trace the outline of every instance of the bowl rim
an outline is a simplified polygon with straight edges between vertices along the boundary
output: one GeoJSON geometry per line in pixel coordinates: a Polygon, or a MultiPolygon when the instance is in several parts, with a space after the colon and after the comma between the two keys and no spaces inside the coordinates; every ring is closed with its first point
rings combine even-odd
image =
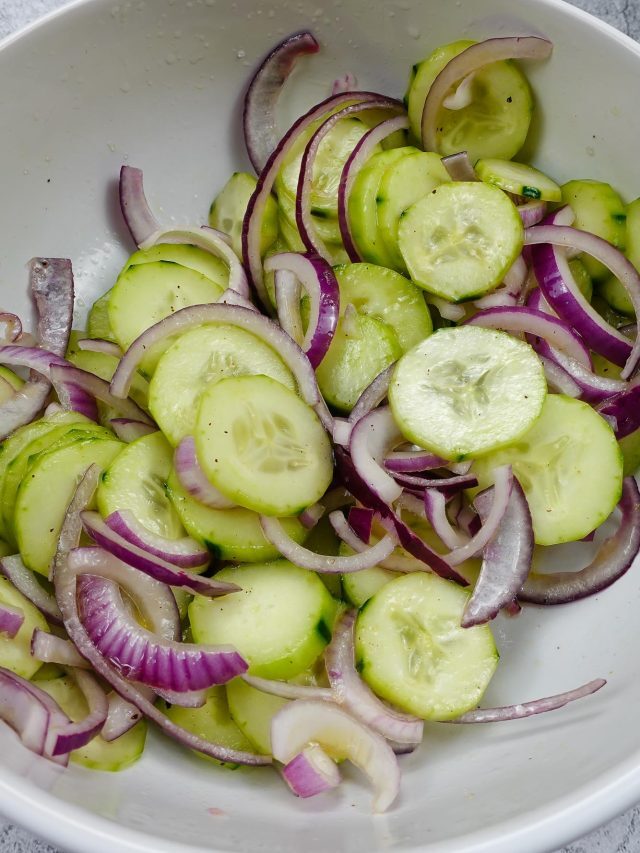
{"type": "MultiPolygon", "coordinates": [[[[515,848],[521,853],[542,853],[553,850],[585,835],[640,802],[640,746],[617,766],[553,802],[527,813],[528,819],[524,825],[521,817],[515,817],[447,841],[409,847],[405,846],[394,848],[401,853],[511,853],[515,848]]],[[[0,813],[7,819],[71,853],[113,853],[114,848],[123,853],[227,853],[218,848],[195,846],[167,840],[123,825],[56,796],[0,765],[0,813]]],[[[637,56],[640,64],[640,43],[596,16],[564,0],[535,0],[540,4],[586,23],[637,56]]],[[[105,0],[71,0],[39,17],[0,40],[0,53],[58,18],[72,14],[78,9],[105,0]]]]}

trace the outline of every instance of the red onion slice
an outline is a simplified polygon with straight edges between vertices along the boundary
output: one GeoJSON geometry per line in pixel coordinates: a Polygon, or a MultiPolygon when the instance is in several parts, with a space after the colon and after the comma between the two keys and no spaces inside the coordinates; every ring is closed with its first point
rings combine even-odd
{"type": "Polygon", "coordinates": [[[532,259],[535,273],[545,297],[553,309],[579,332],[592,349],[624,368],[620,376],[626,380],[633,374],[640,359],[640,337],[631,345],[626,337],[603,320],[581,294],[570,273],[566,257],[554,247],[565,247],[587,253],[601,262],[618,278],[628,294],[636,314],[640,317],[640,274],[618,249],[596,235],[567,226],[551,224],[535,226],[525,231],[525,244],[533,246],[532,259]]]}
{"type": "Polygon", "coordinates": [[[157,431],[156,427],[146,423],[128,418],[113,418],[109,420],[109,424],[118,438],[125,443],[130,443],[142,437],[157,431]]]}
{"type": "Polygon", "coordinates": [[[260,515],[260,524],[266,539],[278,550],[281,555],[297,566],[320,573],[350,573],[373,567],[390,556],[395,547],[395,542],[390,536],[386,536],[373,546],[362,552],[345,556],[332,556],[317,554],[294,541],[287,533],[279,519],[260,515]]]}
{"type": "Polygon", "coordinates": [[[402,473],[394,473],[394,479],[406,489],[414,491],[421,494],[426,489],[437,490],[442,491],[449,496],[468,488],[472,488],[478,485],[477,477],[473,474],[465,474],[448,477],[433,477],[429,478],[402,473]]]}
{"type": "MultiPolygon", "coordinates": [[[[307,144],[301,161],[296,198],[296,222],[302,241],[309,252],[315,253],[330,263],[332,259],[331,254],[323,241],[318,235],[312,220],[311,211],[311,204],[313,169],[318,150],[322,141],[341,120],[368,110],[387,110],[393,112],[404,112],[401,102],[382,96],[376,98],[368,98],[346,106],[329,116],[314,133],[307,144]]],[[[403,127],[409,126],[405,115],[401,117],[405,120],[398,126],[403,127]]],[[[354,101],[358,97],[354,92],[354,101]]]]}
{"type": "Polygon", "coordinates": [[[91,641],[107,661],[124,677],[159,689],[175,691],[194,691],[225,683],[246,671],[248,664],[232,646],[211,646],[167,640],[143,628],[127,610],[117,585],[110,580],[89,574],[81,574],[77,580],[78,607],[80,619],[91,641]]]}
{"type": "Polygon", "coordinates": [[[0,634],[10,639],[14,638],[24,623],[24,613],[20,608],[14,607],[5,603],[0,603],[0,634]]]}
{"type": "Polygon", "coordinates": [[[604,590],[629,570],[640,548],[640,493],[634,477],[626,477],[623,482],[621,501],[618,506],[621,511],[621,520],[616,533],[604,542],[592,562],[582,570],[574,572],[556,572],[545,574],[531,573],[518,594],[518,600],[536,604],[549,605],[564,604],[579,600],[604,590]]]}
{"type": "Polygon", "coordinates": [[[626,390],[607,399],[595,409],[610,422],[618,440],[623,438],[640,428],[640,385],[634,385],[626,390]]]}
{"type": "Polygon", "coordinates": [[[45,616],[47,620],[55,624],[61,624],[61,613],[54,597],[46,591],[36,578],[36,574],[25,566],[19,554],[11,556],[5,556],[0,559],[0,571],[22,595],[26,598],[45,616]]]}
{"type": "Polygon", "coordinates": [[[245,674],[241,676],[245,682],[256,689],[268,694],[291,700],[302,699],[316,699],[324,701],[333,701],[334,697],[332,691],[328,688],[318,687],[311,685],[295,684],[288,682],[267,679],[255,676],[245,674]]]}
{"type": "Polygon", "coordinates": [[[365,543],[369,543],[372,533],[372,528],[376,513],[370,509],[362,507],[352,507],[349,509],[348,522],[349,525],[360,540],[365,543]]]}
{"type": "Polygon", "coordinates": [[[55,727],[55,741],[52,751],[52,756],[65,755],[88,744],[101,730],[107,718],[108,704],[106,695],[94,677],[87,672],[78,670],[73,672],[73,677],[84,696],[87,702],[88,708],[87,716],[78,722],[70,722],[59,728],[55,727]]]}
{"type": "Polygon", "coordinates": [[[289,36],[273,48],[255,73],[245,94],[243,116],[244,139],[249,158],[257,174],[263,170],[268,159],[276,147],[279,136],[276,121],[276,107],[282,88],[294,67],[299,57],[316,53],[321,49],[312,33],[307,30],[289,36]]]}
{"type": "Polygon", "coordinates": [[[520,719],[530,716],[558,709],[569,703],[593,694],[602,688],[607,683],[605,679],[596,679],[576,689],[548,697],[514,705],[485,709],[479,709],[467,712],[459,717],[448,722],[456,724],[469,724],[499,722],[520,719]]]}
{"type": "Polygon", "coordinates": [[[316,526],[325,513],[325,508],[321,503],[316,503],[305,509],[299,516],[299,521],[306,529],[311,530],[316,526]]]}
{"type": "Polygon", "coordinates": [[[109,383],[94,374],[69,364],[51,364],[51,380],[64,408],[77,411],[81,407],[80,403],[88,394],[113,408],[126,418],[139,421],[155,427],[153,421],[132,399],[118,397],[111,392],[109,383]]]}
{"type": "Polygon", "coordinates": [[[473,85],[476,73],[472,72],[461,80],[454,92],[446,97],[443,102],[443,105],[446,109],[455,111],[463,109],[471,104],[473,100],[473,85]]]}
{"type": "Polygon", "coordinates": [[[207,690],[191,691],[178,691],[162,690],[155,688],[155,694],[169,704],[187,708],[200,708],[205,705],[207,698],[207,690]]]}
{"type": "Polygon", "coordinates": [[[111,692],[108,696],[109,707],[106,721],[100,733],[103,739],[109,742],[117,739],[130,730],[139,722],[142,717],[141,711],[134,705],[115,692],[111,692]]]}
{"type": "Polygon", "coordinates": [[[296,755],[282,768],[282,775],[292,792],[297,796],[303,798],[308,798],[337,787],[341,780],[340,773],[335,763],[323,749],[317,744],[311,744],[296,755]]]}
{"type": "Polygon", "coordinates": [[[271,725],[271,740],[274,759],[287,764],[310,743],[317,743],[344,755],[364,773],[368,776],[374,788],[373,810],[377,813],[385,812],[398,796],[400,784],[400,772],[395,754],[382,736],[376,733],[334,704],[308,700],[297,700],[286,705],[273,717],[271,725]]]}
{"type": "MultiPolygon", "coordinates": [[[[508,504],[494,535],[484,548],[480,574],[472,595],[465,607],[461,623],[462,627],[467,628],[493,620],[501,609],[514,601],[530,572],[533,554],[534,539],[531,515],[525,495],[518,480],[514,477],[508,504]]],[[[482,520],[486,522],[491,509],[491,497],[485,492],[476,496],[475,503],[482,520]]]]}
{"type": "Polygon", "coordinates": [[[395,366],[395,362],[386,368],[376,377],[372,381],[364,390],[356,402],[349,416],[349,421],[354,424],[378,406],[382,401],[386,399],[391,378],[395,366]]]}
{"type": "Polygon", "coordinates": [[[18,341],[22,335],[22,323],[19,317],[15,314],[8,312],[0,312],[0,343],[7,344],[18,341]]]}
{"type": "Polygon", "coordinates": [[[330,265],[320,257],[313,255],[304,255],[288,252],[274,255],[266,259],[264,266],[265,271],[286,271],[292,273],[308,295],[309,299],[309,318],[307,330],[300,346],[308,357],[312,367],[316,368],[324,357],[332,341],[338,321],[340,304],[340,294],[336,278],[330,265]]]}
{"type": "Polygon", "coordinates": [[[77,341],[77,345],[80,350],[105,354],[120,359],[123,353],[118,344],[108,340],[96,338],[85,338],[77,341]]]}
{"type": "Polygon", "coordinates": [[[116,533],[134,545],[181,568],[193,568],[202,567],[210,562],[210,553],[190,537],[184,537],[180,539],[168,539],[153,533],[137,520],[133,513],[127,509],[115,511],[105,519],[105,523],[116,533]]]}
{"type": "Polygon", "coordinates": [[[338,220],[343,244],[349,258],[354,263],[362,260],[352,235],[350,225],[348,211],[349,198],[357,175],[371,156],[373,151],[382,141],[395,133],[408,127],[408,119],[404,116],[399,116],[385,120],[374,127],[361,137],[346,161],[340,179],[338,191],[338,220]]]}
{"type": "Polygon", "coordinates": [[[426,451],[419,450],[417,451],[394,451],[388,454],[384,461],[384,465],[387,470],[393,473],[419,473],[449,466],[448,461],[426,451]]]}
{"type": "MultiPolygon", "coordinates": [[[[305,338],[300,310],[301,288],[300,282],[295,275],[287,270],[282,269],[276,271],[274,277],[275,295],[277,319],[282,329],[299,345],[304,349],[303,342],[305,338]]],[[[268,258],[265,262],[265,272],[267,269],[266,264],[270,262],[268,258]]]]}
{"type": "Polygon", "coordinates": [[[31,641],[31,653],[34,658],[45,663],[50,663],[79,668],[88,668],[88,664],[70,641],[36,628],[33,633],[31,641]]]}
{"type": "Polygon", "coordinates": [[[24,746],[36,754],[47,757],[45,750],[50,724],[50,714],[47,706],[43,701],[39,694],[45,694],[39,688],[7,669],[0,667],[0,718],[12,728],[20,738],[24,746]]]}
{"type": "Polygon", "coordinates": [[[375,493],[380,500],[389,505],[399,498],[403,490],[393,477],[384,470],[382,464],[388,452],[404,440],[389,408],[385,407],[370,412],[355,423],[351,433],[349,448],[353,464],[357,473],[371,491],[375,493]]]}
{"type": "Polygon", "coordinates": [[[547,210],[547,202],[540,200],[532,200],[516,207],[520,216],[524,227],[527,228],[538,224],[545,217],[547,210]]]}
{"type": "Polygon", "coordinates": [[[554,360],[538,354],[544,369],[546,379],[550,391],[563,394],[570,397],[577,398],[582,396],[583,391],[579,384],[554,360]]]}
{"type": "Polygon", "coordinates": [[[139,247],[148,237],[159,229],[160,225],[153,214],[147,201],[144,191],[142,170],[124,164],[120,170],[119,193],[121,212],[135,244],[139,247]]]}
{"type": "Polygon", "coordinates": [[[197,458],[194,437],[187,436],[182,439],[175,452],[174,463],[176,474],[183,488],[194,498],[207,506],[217,509],[233,508],[236,504],[228,499],[211,484],[201,467],[197,458]]]}
{"type": "Polygon", "coordinates": [[[86,532],[103,548],[119,560],[163,584],[183,588],[190,592],[212,597],[228,594],[240,590],[235,584],[222,583],[211,578],[199,576],[182,569],[162,558],[151,554],[146,550],[130,542],[110,528],[97,512],[83,511],[81,517],[86,532]]]}
{"type": "Polygon", "coordinates": [[[399,744],[414,744],[422,742],[424,724],[422,720],[399,712],[383,704],[362,680],[355,667],[354,632],[357,614],[352,610],[342,614],[334,628],[332,640],[325,652],[325,660],[328,678],[336,701],[357,719],[387,739],[399,744]]]}
{"type": "Polygon", "coordinates": [[[435,532],[446,546],[452,550],[468,545],[469,537],[454,528],[449,521],[446,511],[446,499],[444,494],[436,489],[427,488],[424,493],[423,505],[426,517],[435,532]]]}
{"type": "Polygon", "coordinates": [[[541,60],[547,58],[551,53],[553,46],[551,42],[542,38],[530,36],[512,37],[492,38],[472,45],[451,59],[437,76],[429,89],[423,109],[421,127],[422,142],[425,150],[437,151],[437,126],[438,118],[444,100],[454,86],[474,72],[494,62],[512,59],[534,59],[541,60]]]}
{"type": "Polygon", "coordinates": [[[467,151],[462,151],[451,155],[448,155],[442,158],[442,164],[446,169],[453,181],[458,181],[469,182],[478,181],[478,177],[467,151]]]}

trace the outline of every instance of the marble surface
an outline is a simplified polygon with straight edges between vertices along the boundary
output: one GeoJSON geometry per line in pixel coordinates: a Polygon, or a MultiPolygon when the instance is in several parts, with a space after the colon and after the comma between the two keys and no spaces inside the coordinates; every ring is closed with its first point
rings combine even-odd
{"type": "MultiPolygon", "coordinates": [[[[640,804],[587,836],[567,846],[556,853],[640,853],[640,804]]],[[[596,15],[640,42],[640,0],[569,0],[575,5],[596,15]]],[[[64,5],[67,0],[0,0],[0,39],[52,10],[64,5]]],[[[62,853],[51,846],[35,838],[29,833],[4,821],[0,816],[0,853],[62,853]]]]}

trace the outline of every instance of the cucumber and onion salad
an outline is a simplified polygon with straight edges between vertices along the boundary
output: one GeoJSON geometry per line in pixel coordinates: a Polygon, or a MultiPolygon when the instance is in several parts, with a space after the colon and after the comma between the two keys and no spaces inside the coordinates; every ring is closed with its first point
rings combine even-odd
{"type": "Polygon", "coordinates": [[[236,172],[215,197],[206,226],[162,227],[145,200],[141,171],[125,165],[120,178],[121,209],[137,248],[89,314],[86,331],[73,331],[72,263],[63,259],[35,259],[29,268],[38,321],[34,347],[14,315],[4,314],[0,377],[0,548],[0,714],[28,748],[51,761],[113,771],[127,767],[143,753],[148,720],[183,745],[223,766],[276,764],[294,795],[310,797],[340,784],[339,761],[349,758],[371,779],[377,813],[390,807],[400,791],[399,755],[419,746],[425,722],[475,723],[508,720],[552,710],[601,689],[602,678],[559,695],[506,707],[478,709],[500,658],[489,623],[502,612],[514,616],[524,604],[567,604],[604,589],[628,571],[640,547],[640,496],[633,474],[640,463],[640,347],[635,319],[640,311],[640,200],[627,205],[609,184],[583,179],[561,184],[517,158],[527,139],[535,101],[518,59],[547,61],[553,46],[543,37],[508,37],[440,46],[412,69],[405,102],[356,88],[349,74],[280,137],[274,107],[295,60],[320,48],[311,33],[303,31],[277,45],[250,81],[244,109],[245,141],[257,176],[236,172]],[[613,513],[618,525],[609,539],[592,546],[592,561],[578,572],[537,572],[546,548],[590,538],[613,513]]]}

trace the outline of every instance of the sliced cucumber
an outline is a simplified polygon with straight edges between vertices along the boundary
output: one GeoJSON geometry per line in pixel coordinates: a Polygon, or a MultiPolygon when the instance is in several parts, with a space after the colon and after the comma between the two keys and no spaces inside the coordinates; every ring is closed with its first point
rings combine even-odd
{"type": "MultiPolygon", "coordinates": [[[[358,572],[349,573],[342,576],[342,584],[345,595],[355,607],[360,608],[384,586],[399,576],[399,573],[375,566],[358,572]]],[[[345,546],[340,548],[342,554],[354,553],[345,546]]]]}
{"type": "MultiPolygon", "coordinates": [[[[226,509],[214,509],[201,504],[185,492],[173,470],[168,481],[167,492],[188,534],[205,546],[217,559],[244,562],[262,562],[275,559],[280,555],[277,549],[266,540],[262,531],[257,513],[241,507],[226,509]]],[[[307,531],[296,518],[285,518],[280,521],[287,532],[296,542],[304,542],[307,531]]]]}
{"type": "Polygon", "coordinates": [[[398,244],[412,280],[422,288],[449,301],[456,302],[468,300],[486,293],[501,283],[505,275],[522,250],[524,233],[522,221],[515,206],[500,189],[480,182],[454,182],[440,185],[430,194],[409,208],[402,216],[398,233],[398,244]]]}
{"type": "MultiPolygon", "coordinates": [[[[209,213],[209,225],[229,235],[234,250],[238,256],[242,258],[242,230],[244,218],[249,201],[255,190],[258,180],[252,175],[246,172],[235,172],[215,198],[211,205],[209,213]]],[[[275,199],[270,195],[267,200],[262,220],[261,235],[261,255],[265,253],[278,237],[278,207],[275,199]]]]}
{"type": "Polygon", "coordinates": [[[378,225],[378,209],[377,200],[382,179],[387,169],[405,157],[419,153],[414,146],[383,151],[370,157],[366,164],[357,174],[348,201],[348,216],[352,236],[361,255],[366,261],[391,268],[393,264],[378,225]]]}
{"type": "Polygon", "coordinates": [[[472,469],[478,477],[481,488],[491,484],[491,471],[497,466],[510,463],[524,490],[531,511],[536,544],[549,545],[579,540],[598,527],[611,513],[620,499],[622,485],[623,465],[622,456],[610,425],[586,403],[562,395],[550,394],[546,398],[540,417],[520,440],[475,462],[472,469]]]}
{"type": "MultiPolygon", "coordinates": [[[[305,542],[305,547],[316,553],[329,556],[337,556],[340,548],[340,541],[334,531],[328,516],[324,516],[310,531],[305,542]]],[[[337,599],[342,599],[342,587],[340,574],[331,573],[320,573],[319,577],[333,597],[337,599]]]]}
{"type": "Polygon", "coordinates": [[[310,667],[320,654],[330,639],[336,613],[337,604],[316,574],[283,560],[266,564],[228,567],[216,574],[218,580],[236,583],[243,591],[217,600],[196,596],[189,607],[189,616],[194,640],[199,643],[230,644],[248,661],[250,673],[272,679],[288,679],[310,667]]]}
{"type": "MultiPolygon", "coordinates": [[[[473,99],[469,105],[459,110],[441,109],[437,121],[438,154],[447,155],[466,150],[473,162],[486,157],[512,159],[524,145],[529,129],[533,112],[533,99],[529,83],[516,64],[510,61],[500,61],[484,66],[475,74],[472,86],[473,99]]],[[[429,89],[439,73],[452,58],[475,42],[464,40],[439,47],[419,65],[411,79],[407,94],[408,110],[412,132],[416,140],[420,140],[423,108],[429,89]]]]}
{"type": "Polygon", "coordinates": [[[417,152],[392,163],[385,171],[381,180],[376,200],[377,208],[378,226],[390,259],[394,268],[402,271],[406,270],[404,259],[398,247],[398,230],[401,217],[404,211],[416,202],[431,193],[438,185],[452,181],[449,174],[443,165],[440,156],[432,152],[417,152]]]}
{"type": "Polygon", "coordinates": [[[198,413],[195,437],[198,458],[209,480],[226,496],[241,506],[270,515],[296,515],[323,496],[333,477],[332,451],[328,437],[316,413],[293,392],[277,381],[265,376],[241,376],[222,379],[208,388],[202,396],[198,413]]]}
{"type": "Polygon", "coordinates": [[[582,261],[578,258],[573,258],[568,263],[570,270],[580,290],[590,303],[593,295],[593,282],[582,261]]]}
{"type": "Polygon", "coordinates": [[[271,754],[271,721],[273,717],[289,700],[260,691],[246,683],[240,678],[235,678],[226,685],[227,696],[230,714],[235,723],[251,743],[254,748],[263,754],[271,754]]]}
{"type": "Polygon", "coordinates": [[[222,324],[209,324],[183,334],[161,357],[151,382],[149,404],[151,413],[169,441],[176,446],[184,436],[193,434],[200,398],[205,390],[220,379],[230,376],[264,374],[281,383],[292,391],[296,391],[296,383],[291,373],[274,350],[252,334],[239,328],[222,324]]]}
{"type": "MultiPolygon", "coordinates": [[[[292,242],[295,247],[304,245],[300,239],[296,218],[296,200],[285,193],[281,193],[279,198],[280,224],[281,231],[286,235],[288,242],[292,242]]],[[[318,210],[311,213],[311,221],[314,229],[319,238],[332,247],[342,243],[341,233],[338,219],[322,210],[318,210]]]]}
{"type": "MultiPolygon", "coordinates": [[[[130,730],[115,740],[108,742],[98,735],[84,747],[72,751],[70,755],[71,762],[96,770],[115,772],[125,769],[137,761],[143,753],[146,739],[147,727],[146,720],[142,719],[130,730]]],[[[60,706],[73,722],[78,722],[88,715],[88,707],[83,694],[71,676],[66,675],[58,678],[37,681],[38,687],[46,691],[60,706]]]]}
{"type": "Polygon", "coordinates": [[[359,615],[356,626],[356,659],[361,675],[377,694],[399,708],[428,720],[449,720],[476,706],[479,702],[496,668],[499,657],[489,625],[464,628],[460,626],[461,618],[470,593],[456,584],[427,573],[417,572],[402,576],[383,586],[368,602],[359,615]]]}
{"type": "Polygon", "coordinates": [[[223,290],[227,288],[229,275],[227,265],[219,258],[199,247],[188,244],[158,244],[147,249],[137,251],[130,256],[123,270],[142,264],[160,262],[164,261],[177,264],[202,274],[223,290]]]}
{"type": "Polygon", "coordinates": [[[177,539],[186,535],[179,516],[167,494],[167,482],[172,469],[173,450],[159,431],[140,438],[124,447],[102,474],[97,494],[97,502],[100,513],[105,517],[118,510],[130,510],[138,521],[153,533],[171,539],[177,539]]]}
{"type": "Polygon", "coordinates": [[[354,313],[351,317],[340,319],[328,351],[316,371],[316,377],[321,391],[326,401],[339,411],[347,413],[351,411],[361,393],[379,373],[399,358],[403,353],[394,330],[385,322],[363,314],[354,313]]]}
{"type": "MultiPolygon", "coordinates": [[[[618,193],[607,183],[591,180],[574,180],[562,185],[562,201],[570,205],[575,215],[574,227],[593,233],[608,241],[621,250],[625,251],[626,235],[626,219],[627,215],[624,204],[618,193]]],[[[587,255],[582,255],[581,258],[587,270],[593,279],[598,282],[603,281],[610,276],[609,270],[602,263],[587,255]]]]}
{"type": "Polygon", "coordinates": [[[17,542],[24,562],[30,568],[44,575],[48,575],[51,560],[54,556],[63,519],[77,484],[88,467],[95,463],[104,469],[124,446],[119,441],[96,438],[90,438],[77,441],[60,449],[53,449],[38,455],[30,467],[18,491],[14,516],[14,524],[17,542]]]}
{"type": "MultiPolygon", "coordinates": [[[[636,199],[626,207],[626,257],[640,271],[640,199],[636,199]]],[[[610,277],[601,285],[600,293],[614,310],[628,316],[634,316],[635,312],[627,291],[616,277],[610,277]]]]}
{"type": "MultiPolygon", "coordinates": [[[[187,708],[175,705],[165,705],[165,713],[174,723],[197,735],[203,739],[230,749],[252,752],[254,748],[253,744],[245,735],[231,717],[224,686],[212,687],[208,692],[205,704],[199,708],[187,708]]],[[[222,762],[194,750],[197,756],[218,765],[234,769],[240,765],[222,762]]]]}
{"type": "Polygon", "coordinates": [[[546,381],[541,363],[530,346],[506,333],[472,326],[439,330],[401,358],[395,369],[389,390],[389,401],[395,418],[403,434],[408,440],[449,460],[478,456],[517,440],[530,428],[540,414],[546,394],[546,381]]]}
{"type": "Polygon", "coordinates": [[[562,202],[562,191],[559,185],[545,174],[528,165],[508,160],[493,158],[486,158],[478,161],[475,165],[475,170],[479,178],[484,182],[498,187],[506,192],[527,198],[540,199],[551,202],[562,202]]]}
{"type": "MultiPolygon", "coordinates": [[[[155,261],[128,267],[120,274],[109,299],[109,319],[115,338],[124,350],[146,329],[180,309],[192,305],[216,302],[224,289],[200,273],[179,264],[167,261],[155,261]]],[[[160,356],[168,344],[164,341],[157,347],[152,349],[145,357],[142,363],[143,373],[148,376],[153,372],[160,356]]]]}
{"type": "Polygon", "coordinates": [[[89,312],[87,322],[87,336],[92,338],[109,340],[115,342],[114,334],[110,324],[108,309],[111,293],[111,289],[95,301],[89,312]]]}
{"type": "Polygon", "coordinates": [[[25,620],[14,638],[9,638],[4,634],[0,633],[0,666],[10,670],[24,678],[31,679],[41,667],[41,662],[31,655],[31,640],[33,632],[37,628],[45,632],[49,630],[46,620],[39,610],[18,591],[5,577],[0,576],[0,603],[17,608],[22,611],[25,620]]]}

